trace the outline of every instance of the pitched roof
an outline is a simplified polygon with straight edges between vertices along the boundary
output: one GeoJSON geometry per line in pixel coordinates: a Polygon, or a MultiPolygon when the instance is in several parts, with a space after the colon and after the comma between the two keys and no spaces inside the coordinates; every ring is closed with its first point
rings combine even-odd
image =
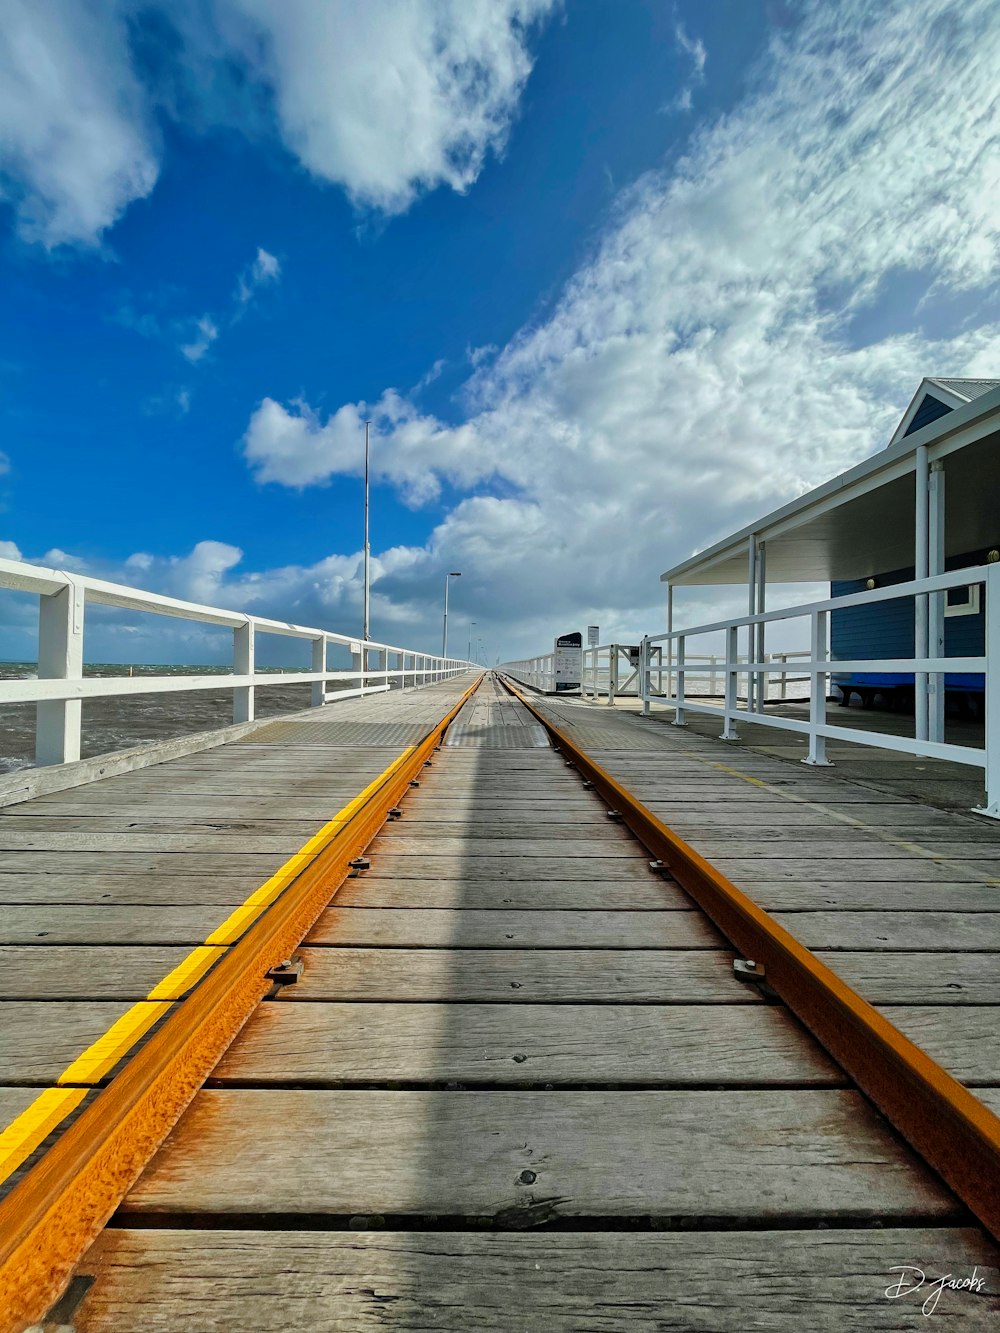
{"type": "Polygon", "coordinates": [[[1000,386],[1000,379],[924,377],[889,441],[887,448],[951,411],[972,401],[1000,386]]]}

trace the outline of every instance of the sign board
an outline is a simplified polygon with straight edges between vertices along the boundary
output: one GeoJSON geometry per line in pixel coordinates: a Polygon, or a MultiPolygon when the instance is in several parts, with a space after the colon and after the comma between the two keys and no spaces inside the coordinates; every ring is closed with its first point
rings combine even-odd
{"type": "Polygon", "coordinates": [[[641,653],[641,649],[640,645],[620,645],[620,650],[628,654],[630,665],[634,667],[638,665],[641,653]]]}
{"type": "Polygon", "coordinates": [[[595,647],[599,645],[599,639],[600,633],[599,626],[592,626],[588,626],[588,647],[595,647]]]}
{"type": "Polygon", "coordinates": [[[582,635],[577,632],[557,637],[554,644],[554,672],[556,693],[580,688],[582,667],[582,635]]]}

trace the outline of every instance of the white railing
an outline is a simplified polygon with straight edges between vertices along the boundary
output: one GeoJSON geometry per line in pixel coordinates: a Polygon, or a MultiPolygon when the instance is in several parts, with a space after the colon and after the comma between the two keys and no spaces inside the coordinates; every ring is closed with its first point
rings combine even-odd
{"type": "Polygon", "coordinates": [[[365,641],[316,628],[196,604],[68,572],[0,559],[0,588],[38,595],[38,678],[0,681],[0,704],[36,703],[35,751],[39,766],[79,760],[83,699],[169,692],[229,689],[233,692],[233,719],[236,724],[255,719],[255,688],[285,684],[312,684],[311,706],[369,694],[433,683],[475,668],[472,663],[369,640],[365,641]],[[233,671],[225,674],[116,677],[84,677],[84,615],[89,603],[231,628],[233,639],[233,671]],[[261,673],[256,667],[256,634],[290,637],[311,641],[311,670],[261,673]],[[336,646],[348,649],[351,661],[350,669],[329,669],[329,651],[336,646]],[[348,682],[345,688],[327,693],[329,682],[348,682]]]}
{"type": "MultiPolygon", "coordinates": [[[[605,698],[612,707],[617,698],[639,698],[639,645],[608,644],[583,649],[581,694],[592,699],[605,698]]],[[[715,654],[687,655],[685,662],[687,697],[722,697],[725,675],[722,656],[715,654]]],[[[765,685],[764,700],[784,701],[792,697],[801,697],[799,692],[789,696],[788,685],[808,685],[810,677],[804,674],[794,675],[785,670],[789,661],[809,658],[809,651],[786,651],[766,654],[764,661],[780,665],[780,671],[770,671],[764,675],[776,674],[778,679],[765,685]]],[[[664,649],[656,648],[651,665],[651,677],[657,678],[658,684],[652,687],[656,694],[671,693],[673,688],[673,669],[670,644],[664,649]]],[[[749,660],[745,655],[738,659],[744,663],[749,660]]]]}
{"type": "MultiPolygon", "coordinates": [[[[638,657],[638,691],[644,715],[650,715],[653,705],[673,710],[675,725],[684,726],[686,713],[705,713],[722,721],[721,740],[738,740],[737,722],[750,722],[803,735],[810,742],[804,764],[827,765],[826,743],[829,739],[955,762],[985,770],[986,805],[979,812],[1000,819],[1000,564],[989,564],[839,597],[643,637],[638,657]],[[830,657],[829,618],[832,612],[907,598],[941,605],[948,590],[985,584],[985,655],[968,657],[928,656],[888,659],[843,660],[830,657]],[[827,718],[829,679],[833,674],[886,673],[913,674],[918,712],[915,738],[828,722],[827,718]],[[982,674],[985,680],[985,734],[983,747],[948,743],[933,736],[929,707],[921,720],[919,703],[941,697],[945,673],[982,674]],[[798,620],[807,622],[810,650],[767,654],[758,660],[753,654],[754,627],[798,620]],[[786,678],[785,698],[788,680],[807,680],[808,720],[766,711],[764,704],[772,696],[769,677],[786,678]],[[726,652],[708,657],[710,680],[715,674],[722,682],[721,705],[692,695],[691,679],[704,679],[706,656],[689,654],[692,639],[722,635],[726,652]],[[740,636],[745,636],[750,655],[740,653],[740,636]],[[737,685],[745,681],[742,700],[737,685]]],[[[553,656],[549,655],[505,664],[502,670],[539,690],[554,689],[553,656]]],[[[595,692],[598,655],[604,652],[610,665],[616,659],[616,644],[588,650],[587,689],[595,692]]]]}

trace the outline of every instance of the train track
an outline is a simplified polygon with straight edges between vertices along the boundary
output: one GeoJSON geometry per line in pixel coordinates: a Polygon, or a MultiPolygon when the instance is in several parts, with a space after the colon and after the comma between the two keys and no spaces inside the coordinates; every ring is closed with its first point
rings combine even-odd
{"type": "Polygon", "coordinates": [[[996,1311],[999,1172],[994,1114],[663,824],[544,710],[492,675],[450,711],[339,827],[326,858],[307,867],[233,945],[166,1023],[0,1203],[10,1329],[44,1317],[86,1333],[189,1333],[271,1327],[283,1322],[318,1329],[900,1329],[926,1326],[914,1272],[982,1284],[939,1291],[935,1308],[954,1328],[987,1328],[996,1311]],[[38,1300],[74,1272],[73,1282],[48,1313],[38,1300]]]}

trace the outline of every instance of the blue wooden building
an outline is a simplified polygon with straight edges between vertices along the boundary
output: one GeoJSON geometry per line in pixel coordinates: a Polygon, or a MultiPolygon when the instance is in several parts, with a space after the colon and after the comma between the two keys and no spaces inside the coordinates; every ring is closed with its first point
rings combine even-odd
{"type": "MultiPolygon", "coordinates": [[[[743,585],[749,617],[769,611],[768,590],[776,585],[813,584],[804,597],[785,587],[781,599],[786,607],[820,597],[817,585],[828,584],[833,598],[1000,561],[1000,379],[930,378],[923,379],[886,447],[854,467],[665,572],[668,631],[675,631],[675,592],[722,585],[743,585]]],[[[830,612],[830,655],[833,660],[863,662],[954,657],[983,658],[985,625],[983,586],[978,582],[940,592],[848,607],[830,612]]],[[[879,671],[833,672],[833,683],[846,702],[858,695],[864,704],[881,700],[914,709],[916,736],[934,742],[943,739],[946,701],[975,705],[983,690],[983,676],[962,673],[879,671]]],[[[774,626],[758,622],[740,650],[763,662],[774,626]]],[[[761,688],[751,675],[746,681],[748,708],[759,711],[767,700],[755,697],[761,688]]],[[[696,611],[682,615],[685,625],[705,620],[696,611]]]]}

